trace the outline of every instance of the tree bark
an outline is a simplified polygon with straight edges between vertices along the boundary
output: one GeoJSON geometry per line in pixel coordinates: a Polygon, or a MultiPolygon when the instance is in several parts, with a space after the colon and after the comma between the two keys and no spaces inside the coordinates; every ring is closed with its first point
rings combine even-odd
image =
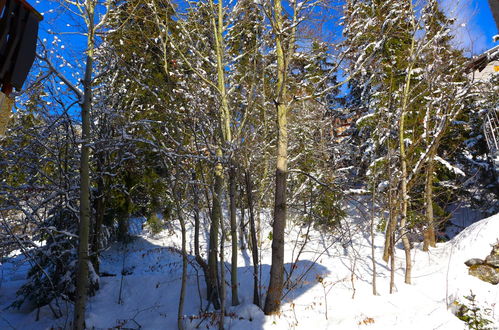
{"type": "Polygon", "coordinates": [[[276,87],[277,95],[276,104],[278,131],[276,172],[274,213],[273,222],[272,257],[270,275],[270,280],[263,312],[267,315],[279,313],[280,308],[284,278],[284,235],[287,213],[287,181],[288,149],[287,113],[286,96],[287,92],[286,79],[287,68],[284,50],[283,39],[283,21],[281,0],[276,0],[274,3],[275,31],[277,64],[277,83],[276,87]]]}
{"type": "Polygon", "coordinates": [[[199,195],[199,191],[197,185],[197,178],[196,173],[194,170],[192,173],[192,181],[194,182],[193,187],[193,193],[194,215],[194,247],[195,257],[196,261],[203,270],[206,279],[208,277],[207,270],[208,266],[204,259],[201,257],[200,252],[199,235],[200,237],[200,218],[199,195]]]}
{"type": "Polygon", "coordinates": [[[92,98],[92,85],[94,41],[94,12],[95,8],[93,4],[88,3],[86,7],[88,17],[87,48],[87,52],[85,72],[83,83],[84,87],[83,101],[81,105],[82,129],[82,140],[80,164],[80,208],[78,260],[76,279],[76,291],[74,313],[73,328],[77,330],[81,330],[85,328],[85,308],[88,288],[89,262],[88,254],[89,242],[90,210],[90,182],[89,159],[90,147],[89,149],[90,137],[90,113],[92,98]]]}
{"type": "Polygon", "coordinates": [[[178,308],[177,321],[178,329],[183,330],[183,311],[185,299],[186,286],[187,282],[187,267],[188,263],[186,247],[186,232],[185,221],[183,217],[181,208],[179,202],[180,198],[177,194],[177,192],[174,192],[175,196],[175,200],[177,212],[181,227],[182,247],[182,269],[181,286],[179,302],[178,308]]]}
{"type": "Polygon", "coordinates": [[[253,304],[254,304],[260,307],[261,303],[260,302],[259,279],[258,272],[259,265],[258,245],[255,222],[254,211],[253,195],[252,191],[253,189],[250,174],[248,170],[246,170],[245,175],[246,187],[248,204],[250,220],[250,224],[251,246],[252,250],[253,270],[254,285],[253,296],[253,304]]]}
{"type": "Polygon", "coordinates": [[[240,231],[239,236],[240,248],[241,250],[245,250],[249,241],[246,227],[245,218],[245,206],[243,200],[244,192],[244,188],[241,187],[241,189],[239,193],[240,203],[240,215],[241,213],[240,220],[239,229],[240,231]]]}
{"type": "Polygon", "coordinates": [[[239,305],[238,292],[238,278],[237,274],[238,268],[238,241],[237,228],[237,224],[236,193],[236,172],[235,168],[232,163],[229,169],[229,187],[230,209],[230,220],[231,234],[232,252],[231,259],[231,282],[232,304],[234,306],[239,305]]]}
{"type": "Polygon", "coordinates": [[[223,170],[221,162],[222,152],[219,147],[217,150],[217,155],[218,159],[215,168],[215,179],[213,195],[213,203],[211,217],[211,222],[209,246],[208,261],[207,295],[210,302],[212,302],[215,309],[220,309],[220,304],[219,295],[217,281],[218,283],[218,237],[221,215],[221,200],[223,180],[223,170]]]}
{"type": "Polygon", "coordinates": [[[226,293],[225,276],[226,272],[225,270],[224,251],[224,247],[226,236],[225,232],[225,228],[222,217],[220,220],[221,233],[220,248],[220,281],[219,285],[220,299],[220,311],[219,330],[224,330],[224,321],[226,306],[226,293]]]}
{"type": "MultiPolygon", "coordinates": [[[[409,65],[404,91],[403,100],[399,124],[399,151],[400,155],[401,177],[400,187],[401,187],[400,195],[401,203],[401,215],[400,222],[401,238],[404,248],[406,265],[405,274],[405,283],[411,284],[411,276],[412,264],[410,251],[411,249],[409,240],[406,234],[408,230],[407,225],[407,217],[409,198],[407,186],[408,182],[407,161],[407,157],[405,147],[405,118],[407,110],[411,80],[411,76],[413,65],[409,65]]],[[[411,49],[411,56],[413,53],[414,41],[413,39],[411,49]]]]}
{"type": "Polygon", "coordinates": [[[372,274],[372,287],[373,295],[377,295],[376,282],[377,273],[376,272],[375,246],[375,229],[374,231],[375,223],[375,209],[374,211],[376,204],[375,205],[376,195],[376,186],[377,185],[373,184],[372,201],[371,212],[370,235],[371,233],[371,247],[372,269],[373,267],[372,274]]]}
{"type": "MultiPolygon", "coordinates": [[[[97,190],[95,200],[95,218],[94,231],[92,239],[92,256],[91,258],[94,269],[97,274],[101,273],[100,272],[100,267],[99,256],[101,248],[101,242],[100,238],[101,234],[101,229],[104,219],[105,206],[104,197],[104,179],[100,176],[97,180],[97,190]]],[[[100,174],[103,171],[99,170],[100,174]]]]}
{"type": "Polygon", "coordinates": [[[428,160],[426,171],[425,192],[425,215],[428,227],[425,231],[424,236],[423,251],[428,251],[430,247],[436,247],[435,230],[434,220],[433,203],[433,180],[434,162],[434,158],[433,154],[430,154],[428,160]]]}

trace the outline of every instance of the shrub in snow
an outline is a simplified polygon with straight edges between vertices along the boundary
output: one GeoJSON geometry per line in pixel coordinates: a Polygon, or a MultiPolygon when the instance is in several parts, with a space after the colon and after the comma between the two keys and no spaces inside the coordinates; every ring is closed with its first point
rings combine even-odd
{"type": "Polygon", "coordinates": [[[476,303],[476,295],[471,292],[470,291],[470,295],[463,297],[468,301],[468,305],[458,303],[459,307],[456,316],[460,319],[466,323],[469,329],[484,330],[493,329],[487,326],[492,323],[492,321],[486,318],[485,318],[483,314],[488,315],[490,310],[480,308],[476,303]]]}
{"type": "Polygon", "coordinates": [[[147,219],[147,225],[153,234],[157,234],[163,230],[163,223],[162,219],[160,219],[156,213],[152,213],[147,219]]]}
{"type": "MultiPolygon", "coordinates": [[[[46,243],[26,252],[32,261],[32,266],[28,274],[27,282],[17,291],[18,299],[10,306],[20,308],[26,301],[30,307],[37,308],[54,303],[58,305],[59,300],[73,300],[75,292],[75,282],[77,263],[77,248],[78,242],[77,229],[78,219],[74,211],[67,208],[54,209],[51,214],[39,229],[39,240],[46,243]]],[[[93,296],[99,285],[99,279],[90,261],[89,263],[89,294],[93,296]]],[[[60,316],[57,311],[53,310],[55,317],[60,316]]]]}

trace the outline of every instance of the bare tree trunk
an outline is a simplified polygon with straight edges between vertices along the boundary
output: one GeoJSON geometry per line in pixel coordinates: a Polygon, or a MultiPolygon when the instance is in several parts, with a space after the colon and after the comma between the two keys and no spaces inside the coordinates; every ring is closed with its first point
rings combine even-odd
{"type": "Polygon", "coordinates": [[[230,216],[231,238],[232,247],[231,264],[231,285],[232,301],[232,305],[235,306],[239,304],[238,293],[238,278],[237,274],[238,268],[238,245],[236,203],[235,197],[236,193],[236,172],[235,168],[232,163],[229,169],[229,187],[230,209],[230,216]]]}
{"type": "Polygon", "coordinates": [[[224,330],[224,321],[226,306],[226,293],[225,276],[226,272],[225,270],[224,251],[224,247],[226,236],[225,228],[224,223],[222,218],[220,218],[221,233],[220,250],[220,282],[219,286],[220,290],[220,305],[221,303],[220,311],[220,315],[219,330],[224,330]]]}
{"type": "Polygon", "coordinates": [[[80,210],[78,260],[76,282],[76,289],[73,327],[77,330],[85,329],[85,309],[88,287],[89,265],[88,251],[89,245],[90,207],[90,175],[89,171],[90,113],[92,98],[92,86],[94,39],[94,5],[89,4],[86,7],[88,17],[87,50],[86,66],[83,84],[84,84],[84,91],[83,102],[81,106],[82,128],[82,140],[80,166],[80,210]]]}
{"type": "Polygon", "coordinates": [[[182,269],[181,286],[179,302],[178,308],[177,323],[179,330],[183,330],[183,311],[184,307],[187,277],[187,267],[188,263],[186,247],[186,232],[185,221],[183,217],[181,208],[179,202],[181,197],[174,191],[175,197],[175,201],[177,212],[181,227],[182,245],[182,269]]]}
{"type": "Polygon", "coordinates": [[[192,181],[194,182],[193,187],[193,193],[194,215],[194,246],[195,258],[197,262],[203,270],[206,278],[208,277],[207,270],[208,266],[200,254],[200,246],[199,242],[200,230],[200,218],[199,195],[199,191],[197,185],[197,178],[196,173],[194,170],[192,173],[192,181]]]}
{"type": "Polygon", "coordinates": [[[427,228],[425,231],[424,236],[423,251],[428,251],[430,246],[435,247],[436,246],[435,231],[434,219],[433,206],[433,175],[434,165],[433,161],[434,157],[432,153],[429,156],[426,170],[425,193],[425,205],[426,209],[425,214],[427,222],[427,228]]]}
{"type": "MultiPolygon", "coordinates": [[[[215,50],[217,62],[217,88],[220,95],[220,124],[221,136],[217,151],[217,156],[219,159],[215,172],[215,188],[212,215],[212,230],[210,233],[210,252],[209,263],[210,281],[216,283],[217,268],[216,257],[216,250],[219,226],[221,223],[222,229],[222,236],[221,247],[224,243],[224,230],[222,220],[222,215],[221,204],[223,184],[223,169],[221,161],[223,155],[222,151],[222,147],[232,142],[232,137],[230,125],[230,113],[225,76],[224,49],[223,41],[224,23],[223,1],[219,0],[217,4],[217,10],[216,15],[213,15],[211,20],[215,42],[215,50]]],[[[221,263],[221,270],[222,282],[219,287],[221,291],[217,297],[213,301],[215,308],[219,309],[218,298],[221,298],[222,318],[219,326],[223,329],[223,316],[225,305],[225,271],[223,261],[223,251],[220,251],[221,263]]],[[[213,0],[209,3],[214,11],[215,9],[213,0]]]]}
{"type": "Polygon", "coordinates": [[[389,290],[390,294],[394,293],[395,283],[395,238],[392,234],[390,244],[390,254],[391,252],[390,261],[390,288],[389,290]]]}
{"type": "Polygon", "coordinates": [[[252,184],[250,174],[248,170],[246,170],[245,175],[246,187],[248,204],[250,219],[250,224],[251,246],[252,250],[253,270],[254,285],[253,296],[253,304],[254,304],[260,307],[259,278],[258,273],[259,262],[258,249],[258,243],[257,239],[255,222],[253,202],[252,184]]]}
{"type": "Polygon", "coordinates": [[[281,0],[276,0],[274,3],[274,15],[275,19],[276,35],[277,75],[277,97],[276,104],[278,128],[277,156],[276,173],[274,215],[273,221],[272,256],[272,260],[270,274],[270,280],[264,308],[264,312],[266,315],[278,313],[280,309],[284,278],[284,234],[286,222],[287,210],[287,181],[288,149],[287,113],[286,98],[287,90],[285,81],[287,68],[285,61],[284,47],[282,38],[283,26],[282,7],[281,0]]]}
{"type": "Polygon", "coordinates": [[[243,199],[244,193],[244,189],[242,186],[239,194],[240,200],[240,215],[241,213],[239,229],[240,231],[239,237],[240,235],[239,243],[240,241],[240,249],[243,250],[247,248],[247,245],[249,241],[246,227],[245,218],[245,209],[243,199]]]}
{"type": "Polygon", "coordinates": [[[411,273],[412,267],[410,242],[407,236],[407,222],[408,200],[409,198],[407,188],[407,161],[405,152],[404,131],[404,112],[400,121],[399,144],[401,164],[401,216],[400,223],[401,237],[404,249],[406,260],[405,283],[411,284],[411,273]]]}
{"type": "MultiPolygon", "coordinates": [[[[202,269],[204,275],[206,286],[208,291],[211,286],[210,285],[208,265],[202,257],[201,258],[200,251],[199,237],[200,235],[200,217],[199,194],[199,190],[197,184],[197,177],[194,169],[192,173],[193,189],[193,198],[194,220],[194,247],[195,259],[197,263],[202,269]]],[[[211,301],[209,292],[207,294],[207,299],[211,301]]]]}
{"type": "MultiPolygon", "coordinates": [[[[387,225],[385,232],[385,241],[383,259],[387,264],[390,260],[390,258],[394,258],[394,246],[396,226],[396,216],[394,211],[393,184],[394,184],[393,179],[390,179],[389,185],[388,198],[389,217],[387,225]]],[[[389,178],[392,178],[392,169],[390,163],[388,170],[388,174],[389,178]]],[[[389,146],[388,157],[390,162],[392,156],[391,149],[389,146]]]]}
{"type": "MultiPolygon", "coordinates": [[[[387,253],[387,257],[386,262],[390,261],[390,287],[389,291],[391,295],[394,290],[395,280],[394,282],[395,272],[395,247],[396,211],[395,213],[393,190],[394,190],[393,183],[394,185],[393,179],[390,179],[389,185],[388,198],[389,222],[387,230],[387,237],[385,241],[385,253],[387,253]]],[[[388,175],[389,178],[392,178],[392,169],[391,165],[392,153],[392,149],[388,143],[388,156],[389,160],[388,175]]]]}
{"type": "Polygon", "coordinates": [[[129,230],[129,219],[131,215],[132,200],[129,192],[133,189],[133,180],[131,175],[127,174],[124,178],[125,187],[126,189],[125,194],[125,198],[122,211],[121,209],[120,217],[118,220],[118,233],[117,237],[120,242],[126,242],[129,237],[128,228],[129,230]]]}
{"type": "MultiPolygon", "coordinates": [[[[393,190],[392,183],[390,183],[389,198],[389,215],[390,229],[391,233],[389,237],[389,241],[384,244],[388,244],[388,252],[390,264],[390,294],[392,294],[394,290],[394,286],[395,284],[394,280],[395,274],[395,234],[396,220],[395,222],[396,217],[394,204],[393,197],[393,190]]],[[[388,172],[391,178],[391,166],[388,172]]]]}
{"type": "MultiPolygon", "coordinates": [[[[400,222],[401,238],[405,253],[406,260],[405,283],[411,284],[411,275],[412,267],[410,243],[407,234],[408,229],[407,226],[407,216],[409,199],[408,184],[407,157],[405,147],[405,118],[408,110],[411,82],[414,64],[411,62],[407,70],[407,74],[405,78],[405,83],[400,117],[399,122],[399,148],[401,172],[401,196],[401,217],[400,222]]],[[[411,41],[410,56],[413,56],[415,49],[415,36],[413,36],[411,41]]],[[[415,31],[415,23],[413,19],[412,23],[415,31]]],[[[411,11],[412,9],[412,2],[411,5],[411,11]]]]}
{"type": "MultiPolygon", "coordinates": [[[[100,272],[100,267],[99,256],[101,248],[102,248],[100,244],[101,229],[104,219],[105,206],[104,201],[104,179],[100,176],[97,180],[97,190],[95,198],[95,218],[94,231],[92,239],[92,243],[91,247],[92,255],[91,259],[95,271],[98,275],[100,272]]],[[[103,172],[100,169],[99,172],[103,172]]]]}
{"type": "Polygon", "coordinates": [[[372,275],[372,287],[373,295],[377,295],[376,282],[377,273],[376,272],[375,246],[375,232],[374,228],[375,222],[375,209],[376,203],[375,205],[376,193],[376,186],[377,185],[373,184],[372,201],[371,212],[370,235],[371,233],[371,248],[372,266],[373,270],[372,275]]]}
{"type": "Polygon", "coordinates": [[[221,209],[221,200],[223,181],[223,170],[221,162],[222,152],[219,147],[217,150],[217,155],[218,159],[215,168],[215,179],[213,195],[213,203],[211,217],[210,239],[209,243],[208,262],[207,294],[209,302],[212,302],[215,309],[220,309],[220,304],[219,295],[217,281],[218,283],[218,236],[220,224],[220,220],[222,216],[221,209]]]}

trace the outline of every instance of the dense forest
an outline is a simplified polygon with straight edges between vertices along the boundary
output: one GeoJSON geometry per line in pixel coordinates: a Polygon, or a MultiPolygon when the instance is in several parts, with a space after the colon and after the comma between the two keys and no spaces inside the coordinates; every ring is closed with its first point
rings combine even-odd
{"type": "MultiPolygon", "coordinates": [[[[499,108],[499,74],[477,80],[468,54],[454,40],[455,21],[436,0],[285,0],[193,1],[159,0],[61,0],[53,4],[59,20],[70,21],[68,25],[48,20],[49,34],[39,40],[36,61],[0,144],[0,267],[3,275],[15,261],[27,265],[22,280],[8,296],[0,278],[0,328],[114,328],[118,329],[263,328],[263,323],[233,324],[231,320],[255,319],[235,309],[237,305],[253,306],[262,320],[277,320],[293,302],[288,298],[312,283],[324,293],[325,321],[336,318],[327,302],[352,300],[364,284],[372,296],[385,299],[418,281],[418,267],[430,270],[425,255],[433,256],[469,224],[499,212],[499,186],[496,157],[484,131],[487,117],[496,116],[499,108]],[[159,277],[176,279],[170,288],[156,285],[165,295],[165,320],[148,326],[131,311],[126,321],[103,325],[95,321],[96,308],[87,307],[115,280],[119,288],[118,305],[127,304],[127,295],[145,285],[127,279],[137,275],[137,268],[125,268],[126,254],[161,236],[172,258],[173,273],[159,272],[159,277]],[[333,281],[316,269],[323,259],[342,260],[332,247],[351,257],[348,269],[349,297],[334,294],[333,281]],[[30,322],[15,326],[8,312],[30,322]],[[74,45],[62,42],[65,33],[74,33],[74,45]],[[105,266],[114,250],[116,269],[105,266]],[[473,219],[462,220],[464,211],[475,214],[473,219]],[[315,257],[304,257],[314,249],[315,257]]],[[[471,324],[474,319],[482,330],[499,323],[499,318],[457,308],[456,322],[471,324]]],[[[498,255],[497,217],[481,230],[493,236],[477,257],[485,257],[495,243],[498,255]]],[[[352,327],[376,325],[391,328],[367,314],[352,327]]],[[[284,328],[298,327],[301,312],[295,312],[296,325],[280,325],[284,328]]],[[[499,278],[497,257],[490,276],[499,278]]],[[[405,298],[393,304],[412,300],[409,292],[405,298]]],[[[468,296],[468,310],[476,297],[468,296]]],[[[446,311],[454,301],[447,301],[446,311]]]]}

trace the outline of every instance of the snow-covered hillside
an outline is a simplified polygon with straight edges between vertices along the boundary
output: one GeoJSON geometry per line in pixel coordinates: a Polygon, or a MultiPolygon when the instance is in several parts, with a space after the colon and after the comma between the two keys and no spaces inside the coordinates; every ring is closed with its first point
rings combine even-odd
{"type": "MultiPolygon", "coordinates": [[[[362,222],[352,216],[344,222],[342,239],[313,231],[295,267],[293,262],[304,240],[305,227],[288,229],[286,251],[287,272],[293,270],[281,314],[277,316],[267,317],[252,303],[252,268],[249,250],[240,251],[239,261],[240,305],[229,309],[225,321],[227,329],[463,329],[467,327],[451,312],[456,302],[467,303],[464,297],[472,291],[481,307],[491,309],[487,317],[495,322],[492,326],[499,327],[499,286],[489,284],[469,275],[464,262],[471,258],[483,258],[490,252],[492,244],[499,240],[499,214],[472,224],[448,243],[441,243],[429,252],[423,252],[418,245],[412,250],[414,262],[413,285],[403,284],[403,250],[397,250],[396,294],[389,294],[389,270],[381,258],[383,250],[383,236],[379,233],[375,240],[377,263],[377,297],[372,294],[372,268],[369,230],[357,224],[362,222]]],[[[89,328],[100,329],[117,328],[176,329],[177,307],[180,289],[181,259],[178,249],[180,242],[180,232],[174,228],[153,236],[145,232],[138,234],[129,245],[115,245],[103,254],[101,270],[106,276],[101,277],[101,289],[89,300],[86,323],[89,328]]],[[[16,291],[23,282],[29,265],[20,257],[14,257],[0,265],[0,329],[44,329],[68,327],[71,315],[54,320],[50,307],[32,311],[26,306],[19,311],[5,308],[13,301],[16,291]]],[[[216,327],[211,314],[199,312],[207,306],[204,294],[204,280],[191,255],[190,261],[184,320],[187,329],[216,327]]],[[[267,225],[262,236],[262,285],[267,286],[270,261],[270,241],[267,236],[270,229],[267,225]]],[[[59,302],[62,309],[70,308],[63,302],[59,302]]],[[[187,250],[194,250],[191,242],[187,250]]],[[[231,250],[227,241],[227,253],[231,250]]]]}

